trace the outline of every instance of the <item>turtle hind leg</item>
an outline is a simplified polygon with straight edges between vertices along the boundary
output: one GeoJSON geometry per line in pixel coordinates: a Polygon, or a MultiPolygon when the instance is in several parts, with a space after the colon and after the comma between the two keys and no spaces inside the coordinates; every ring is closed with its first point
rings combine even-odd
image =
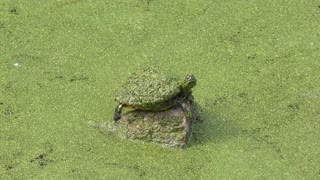
{"type": "Polygon", "coordinates": [[[120,103],[120,104],[116,106],[114,116],[114,121],[117,121],[121,119],[121,113],[123,106],[124,105],[120,103]]]}

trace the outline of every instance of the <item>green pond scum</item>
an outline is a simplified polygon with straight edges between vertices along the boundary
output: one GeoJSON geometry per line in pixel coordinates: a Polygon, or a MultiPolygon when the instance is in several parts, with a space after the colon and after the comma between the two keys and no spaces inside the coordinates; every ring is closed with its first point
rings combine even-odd
{"type": "Polygon", "coordinates": [[[315,0],[303,1],[299,0],[281,1],[245,0],[214,1],[202,0],[126,0],[98,0],[94,1],[74,0],[0,0],[0,179],[320,179],[320,121],[320,2],[315,0]],[[109,135],[89,126],[88,122],[101,123],[112,122],[115,106],[114,93],[136,69],[154,65],[183,78],[186,73],[194,74],[198,81],[192,93],[199,107],[200,120],[194,125],[189,147],[185,150],[170,149],[151,144],[128,141],[109,135]]]}

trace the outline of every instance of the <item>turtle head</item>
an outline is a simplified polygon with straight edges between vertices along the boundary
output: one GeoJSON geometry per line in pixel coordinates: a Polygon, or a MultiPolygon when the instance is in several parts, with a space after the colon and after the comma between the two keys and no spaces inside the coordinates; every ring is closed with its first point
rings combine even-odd
{"type": "Polygon", "coordinates": [[[194,75],[190,74],[189,74],[185,76],[183,81],[181,85],[182,90],[187,94],[191,93],[191,88],[193,88],[196,84],[197,81],[194,75]]]}

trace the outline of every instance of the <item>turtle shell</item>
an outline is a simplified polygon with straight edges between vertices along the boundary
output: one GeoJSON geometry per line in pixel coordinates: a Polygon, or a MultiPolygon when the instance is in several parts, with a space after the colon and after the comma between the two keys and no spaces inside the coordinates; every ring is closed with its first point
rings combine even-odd
{"type": "Polygon", "coordinates": [[[180,91],[180,82],[176,79],[165,75],[164,73],[160,72],[159,68],[149,67],[150,68],[141,69],[131,75],[127,81],[116,93],[116,97],[115,99],[121,103],[128,105],[134,107],[132,108],[138,107],[141,109],[157,109],[157,107],[165,106],[166,102],[170,101],[170,99],[175,97],[180,91]]]}

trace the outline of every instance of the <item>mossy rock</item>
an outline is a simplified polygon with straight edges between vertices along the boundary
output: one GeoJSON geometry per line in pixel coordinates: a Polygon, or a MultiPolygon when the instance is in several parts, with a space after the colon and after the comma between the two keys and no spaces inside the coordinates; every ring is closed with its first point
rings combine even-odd
{"type": "Polygon", "coordinates": [[[119,121],[104,124],[103,126],[106,130],[108,134],[113,134],[122,138],[132,140],[158,144],[162,146],[176,148],[186,148],[188,143],[190,139],[191,134],[192,126],[196,119],[197,114],[197,110],[196,105],[193,101],[192,95],[189,99],[182,102],[183,108],[178,105],[166,110],[162,111],[154,111],[136,110],[130,111],[123,115],[119,121]]]}

